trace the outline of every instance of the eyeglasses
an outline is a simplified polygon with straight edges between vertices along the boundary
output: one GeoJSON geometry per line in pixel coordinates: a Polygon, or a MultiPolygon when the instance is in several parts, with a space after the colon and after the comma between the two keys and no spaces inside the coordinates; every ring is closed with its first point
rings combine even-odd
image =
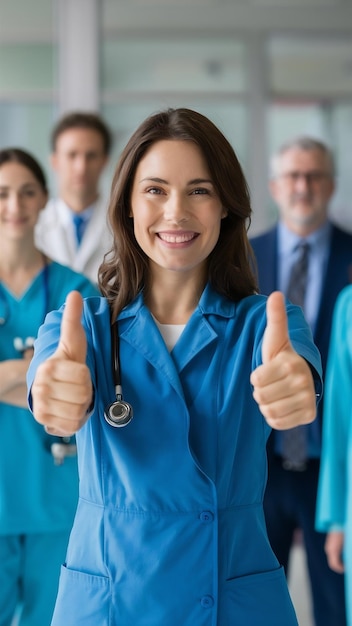
{"type": "Polygon", "coordinates": [[[298,183],[300,179],[304,179],[307,184],[318,184],[330,177],[330,175],[326,172],[317,170],[313,170],[308,172],[303,172],[295,171],[282,173],[277,177],[282,179],[289,184],[293,184],[298,183]]]}

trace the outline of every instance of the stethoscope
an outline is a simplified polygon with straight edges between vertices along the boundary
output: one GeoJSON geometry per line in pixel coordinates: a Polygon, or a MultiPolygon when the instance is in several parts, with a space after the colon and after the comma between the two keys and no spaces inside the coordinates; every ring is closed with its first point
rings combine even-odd
{"type": "MultiPolygon", "coordinates": [[[[69,437],[52,437],[51,435],[46,444],[52,455],[56,465],[61,465],[64,461],[66,457],[76,456],[77,450],[73,438],[69,437]]],[[[43,280],[44,305],[43,308],[43,321],[50,310],[49,297],[49,265],[45,257],[43,257],[44,265],[42,276],[43,280]]],[[[23,356],[26,351],[33,348],[35,339],[34,337],[26,337],[24,340],[20,337],[14,337],[13,344],[15,349],[23,356]]],[[[10,316],[9,304],[3,292],[2,286],[0,284],[0,305],[2,305],[0,312],[0,326],[4,326],[7,322],[10,316]]]]}
{"type": "Polygon", "coordinates": [[[130,404],[123,400],[122,392],[120,363],[119,352],[119,340],[117,323],[116,321],[111,327],[112,363],[116,400],[107,406],[104,411],[104,417],[108,424],[116,428],[127,426],[131,421],[133,417],[133,410],[130,404]]]}
{"type": "MultiPolygon", "coordinates": [[[[44,302],[43,311],[43,321],[50,309],[49,306],[49,265],[44,258],[44,266],[42,275],[43,283],[44,302]]],[[[3,292],[2,286],[0,286],[0,302],[2,310],[0,310],[0,326],[4,326],[8,321],[10,314],[8,302],[3,292]]],[[[33,347],[35,338],[29,337],[23,339],[20,337],[15,337],[13,342],[16,350],[23,355],[25,351],[33,347]]]]}

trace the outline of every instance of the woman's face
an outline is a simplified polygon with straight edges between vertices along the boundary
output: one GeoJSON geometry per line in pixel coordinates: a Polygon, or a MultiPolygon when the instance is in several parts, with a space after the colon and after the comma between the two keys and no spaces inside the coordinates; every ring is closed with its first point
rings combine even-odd
{"type": "Polygon", "coordinates": [[[189,272],[198,271],[204,267],[206,260],[218,241],[221,219],[226,215],[216,191],[204,158],[198,146],[189,141],[169,140],[162,140],[152,145],[138,165],[134,179],[131,197],[131,215],[134,220],[134,231],[137,242],[151,261],[151,270],[161,269],[174,272],[189,272]]]}
{"type": "Polygon", "coordinates": [[[19,163],[13,162],[9,162],[0,166],[0,234],[2,238],[4,237],[15,240],[24,238],[29,233],[33,233],[34,227],[37,221],[40,210],[45,206],[48,196],[30,169],[19,163]]]}

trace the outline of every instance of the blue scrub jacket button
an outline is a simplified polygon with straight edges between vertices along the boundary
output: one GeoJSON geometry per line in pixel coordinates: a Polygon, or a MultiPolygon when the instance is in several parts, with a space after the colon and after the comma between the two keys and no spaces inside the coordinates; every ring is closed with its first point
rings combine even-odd
{"type": "Polygon", "coordinates": [[[202,607],[207,608],[212,608],[214,605],[214,599],[213,597],[209,595],[206,595],[201,598],[201,603],[202,607]]]}
{"type": "Polygon", "coordinates": [[[214,518],[214,516],[212,512],[210,511],[204,511],[202,512],[201,512],[200,516],[199,516],[202,523],[209,523],[213,522],[214,518]]]}

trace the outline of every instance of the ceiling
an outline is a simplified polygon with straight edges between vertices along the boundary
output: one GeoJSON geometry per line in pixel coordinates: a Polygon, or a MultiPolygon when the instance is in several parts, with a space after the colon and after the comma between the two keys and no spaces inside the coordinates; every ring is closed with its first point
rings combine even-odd
{"type": "MultiPolygon", "coordinates": [[[[104,33],[140,31],[146,32],[175,31],[191,32],[240,31],[286,32],[296,30],[318,32],[352,32],[352,0],[97,0],[101,8],[103,29],[104,33]]],[[[69,2],[74,0],[13,0],[0,0],[0,42],[24,40],[28,41],[52,40],[55,35],[55,2],[69,2]]]]}

